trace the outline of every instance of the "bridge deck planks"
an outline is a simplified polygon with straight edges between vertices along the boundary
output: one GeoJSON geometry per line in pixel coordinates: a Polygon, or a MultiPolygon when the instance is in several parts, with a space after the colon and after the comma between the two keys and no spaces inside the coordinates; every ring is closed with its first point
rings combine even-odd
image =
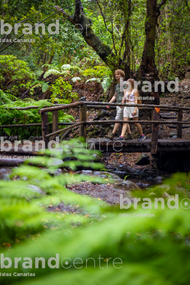
{"type": "MultiPolygon", "coordinates": [[[[104,138],[92,138],[87,140],[88,145],[89,144],[91,149],[96,149],[101,151],[102,152],[150,152],[151,150],[151,139],[145,139],[145,140],[141,142],[137,140],[111,140],[104,138]]],[[[174,139],[159,139],[158,142],[158,151],[190,151],[190,140],[174,139]]]]}

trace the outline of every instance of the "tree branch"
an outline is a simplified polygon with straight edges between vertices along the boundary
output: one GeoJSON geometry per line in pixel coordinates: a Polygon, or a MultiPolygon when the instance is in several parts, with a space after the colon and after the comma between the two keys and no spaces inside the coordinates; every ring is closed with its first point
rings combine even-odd
{"type": "Polygon", "coordinates": [[[75,13],[74,17],[75,21],[77,21],[78,22],[80,18],[81,14],[81,12],[84,13],[84,10],[82,5],[81,0],[75,0],[75,13]]]}
{"type": "Polygon", "coordinates": [[[74,17],[69,16],[63,9],[56,5],[55,8],[57,11],[58,12],[62,13],[66,19],[67,18],[71,23],[75,24],[74,19],[74,17]]]}
{"type": "Polygon", "coordinates": [[[105,17],[103,13],[102,8],[98,0],[96,0],[97,3],[99,7],[101,14],[103,18],[104,24],[108,32],[112,34],[112,31],[108,29],[106,22],[105,17]]]}
{"type": "MultiPolygon", "coordinates": [[[[131,9],[131,0],[128,0],[127,15],[126,12],[125,7],[123,7],[124,14],[125,24],[124,30],[122,36],[121,47],[122,49],[124,42],[125,39],[125,50],[123,55],[123,59],[121,64],[124,64],[124,62],[126,59],[127,54],[129,47],[129,27],[130,23],[131,9]],[[126,40],[126,31],[127,33],[127,37],[128,37],[126,40]]],[[[121,49],[120,50],[119,57],[121,56],[121,49]]]]}
{"type": "Polygon", "coordinates": [[[163,0],[157,7],[158,12],[160,10],[162,6],[166,4],[167,0],[163,0]]]}

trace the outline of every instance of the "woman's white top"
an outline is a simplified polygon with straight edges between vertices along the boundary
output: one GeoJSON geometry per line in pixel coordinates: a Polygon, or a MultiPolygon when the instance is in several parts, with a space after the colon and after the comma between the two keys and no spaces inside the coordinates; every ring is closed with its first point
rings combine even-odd
{"type": "Polygon", "coordinates": [[[134,90],[133,88],[132,92],[126,92],[125,97],[127,101],[131,102],[135,102],[135,99],[134,90]]]}

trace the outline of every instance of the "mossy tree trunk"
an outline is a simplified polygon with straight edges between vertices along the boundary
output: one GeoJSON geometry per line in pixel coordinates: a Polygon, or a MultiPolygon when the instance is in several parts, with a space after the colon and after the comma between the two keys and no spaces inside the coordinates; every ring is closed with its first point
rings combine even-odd
{"type": "Polygon", "coordinates": [[[145,23],[145,32],[146,36],[143,53],[142,58],[142,60],[138,74],[138,78],[142,79],[143,78],[145,74],[153,74],[151,75],[157,79],[158,77],[158,73],[155,62],[155,49],[156,31],[157,23],[160,12],[161,7],[166,4],[167,0],[163,0],[158,6],[157,4],[158,0],[147,0],[147,11],[145,23]]]}
{"type": "MultiPolygon", "coordinates": [[[[154,87],[154,81],[159,80],[158,75],[158,71],[156,67],[155,60],[155,49],[156,31],[158,18],[160,14],[160,10],[162,6],[166,4],[167,0],[163,0],[158,6],[157,0],[147,0],[147,10],[145,24],[145,31],[146,37],[144,47],[141,64],[139,70],[138,70],[136,79],[141,82],[146,81],[150,82],[151,84],[152,91],[143,92],[142,89],[143,83],[139,86],[140,95],[142,99],[142,104],[155,104],[160,105],[159,92],[155,92],[154,87]],[[149,100],[145,98],[154,98],[153,100],[149,100]]],[[[142,120],[145,119],[151,120],[151,113],[148,109],[140,112],[140,117],[142,120]]],[[[147,126],[143,126],[144,131],[150,128],[147,126]]]]}
{"type": "Polygon", "coordinates": [[[155,45],[156,33],[157,17],[158,13],[157,8],[157,0],[147,0],[147,12],[145,24],[145,28],[146,38],[144,46],[144,49],[142,57],[141,67],[141,71],[144,73],[148,73],[153,72],[154,74],[156,69],[155,60],[155,49],[154,51],[155,45]]]}

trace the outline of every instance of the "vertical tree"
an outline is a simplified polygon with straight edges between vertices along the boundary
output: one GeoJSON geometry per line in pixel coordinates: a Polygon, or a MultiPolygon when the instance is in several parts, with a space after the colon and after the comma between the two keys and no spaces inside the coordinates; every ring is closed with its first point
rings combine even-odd
{"type": "Polygon", "coordinates": [[[144,46],[144,52],[143,50],[142,60],[140,68],[141,73],[141,77],[146,73],[153,73],[155,78],[157,78],[157,71],[155,63],[155,45],[156,33],[156,29],[158,18],[160,14],[160,10],[163,5],[165,5],[167,0],[163,0],[158,6],[157,1],[157,0],[147,0],[147,11],[145,23],[145,28],[146,38],[144,46]]]}

